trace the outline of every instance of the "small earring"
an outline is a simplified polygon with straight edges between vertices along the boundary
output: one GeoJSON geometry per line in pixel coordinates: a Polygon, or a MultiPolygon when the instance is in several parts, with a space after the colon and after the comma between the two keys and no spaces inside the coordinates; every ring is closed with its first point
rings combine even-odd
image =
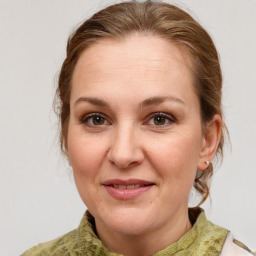
{"type": "Polygon", "coordinates": [[[210,163],[209,161],[205,161],[205,162],[208,166],[210,163]]]}

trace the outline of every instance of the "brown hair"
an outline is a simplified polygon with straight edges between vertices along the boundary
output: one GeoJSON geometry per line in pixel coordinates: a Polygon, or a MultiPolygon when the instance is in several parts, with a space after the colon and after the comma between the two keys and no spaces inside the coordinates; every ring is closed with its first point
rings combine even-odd
{"type": "MultiPolygon", "coordinates": [[[[222,75],[217,51],[211,38],[204,28],[187,13],[173,5],[161,2],[156,2],[148,0],[144,2],[130,1],[117,4],[108,7],[100,11],[84,22],[68,39],[66,54],[66,58],[63,63],[59,77],[58,86],[56,93],[56,109],[61,123],[60,139],[61,149],[65,154],[67,146],[66,142],[68,131],[68,127],[70,111],[70,103],[71,81],[74,69],[79,57],[83,51],[96,42],[104,38],[122,39],[133,33],[140,33],[158,36],[176,44],[178,46],[187,51],[192,58],[192,70],[195,80],[195,88],[200,101],[202,123],[204,124],[211,120],[216,113],[222,116],[221,98],[222,92],[222,75]]],[[[195,177],[194,187],[203,196],[201,204],[205,201],[209,194],[209,186],[208,184],[213,173],[213,167],[211,163],[208,168],[195,177]]],[[[225,125],[223,124],[221,136],[216,155],[222,157],[223,153],[224,135],[225,125]]]]}

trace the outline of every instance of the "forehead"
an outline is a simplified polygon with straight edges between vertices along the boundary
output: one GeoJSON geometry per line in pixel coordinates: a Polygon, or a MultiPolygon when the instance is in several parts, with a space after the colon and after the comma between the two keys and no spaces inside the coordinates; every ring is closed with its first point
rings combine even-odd
{"type": "Polygon", "coordinates": [[[175,44],[159,37],[150,35],[147,36],[136,34],[127,37],[121,40],[107,39],[103,39],[92,45],[82,53],[76,65],[72,78],[72,84],[71,97],[74,91],[79,92],[85,89],[89,91],[95,89],[99,91],[107,86],[109,90],[115,84],[119,89],[136,86],[138,90],[145,92],[150,87],[156,91],[164,86],[167,88],[169,83],[173,89],[182,84],[183,88],[186,85],[191,87],[193,83],[192,71],[189,69],[190,57],[186,52],[175,44]],[[152,85],[155,85],[154,89],[152,85]]]}

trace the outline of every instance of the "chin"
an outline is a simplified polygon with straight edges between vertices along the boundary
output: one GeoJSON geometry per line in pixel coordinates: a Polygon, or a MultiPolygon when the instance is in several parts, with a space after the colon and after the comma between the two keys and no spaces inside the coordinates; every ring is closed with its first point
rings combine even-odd
{"type": "MultiPolygon", "coordinates": [[[[152,214],[146,212],[141,209],[133,209],[129,208],[127,209],[120,209],[117,211],[111,211],[110,214],[103,216],[99,216],[100,222],[106,227],[117,233],[125,235],[140,235],[144,233],[149,231],[152,227],[153,222],[152,224],[149,216],[152,216],[152,214]]],[[[97,224],[97,219],[96,222],[97,224]]]]}

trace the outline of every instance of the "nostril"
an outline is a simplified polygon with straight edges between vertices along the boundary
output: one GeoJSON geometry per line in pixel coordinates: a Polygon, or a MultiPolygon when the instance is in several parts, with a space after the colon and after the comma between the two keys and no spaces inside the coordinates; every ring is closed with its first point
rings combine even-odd
{"type": "Polygon", "coordinates": [[[113,139],[112,144],[111,144],[107,153],[107,157],[110,162],[118,167],[118,168],[123,169],[131,168],[141,163],[144,158],[144,156],[142,150],[138,141],[130,135],[131,131],[126,129],[125,131],[119,133],[116,138],[113,139]]]}

